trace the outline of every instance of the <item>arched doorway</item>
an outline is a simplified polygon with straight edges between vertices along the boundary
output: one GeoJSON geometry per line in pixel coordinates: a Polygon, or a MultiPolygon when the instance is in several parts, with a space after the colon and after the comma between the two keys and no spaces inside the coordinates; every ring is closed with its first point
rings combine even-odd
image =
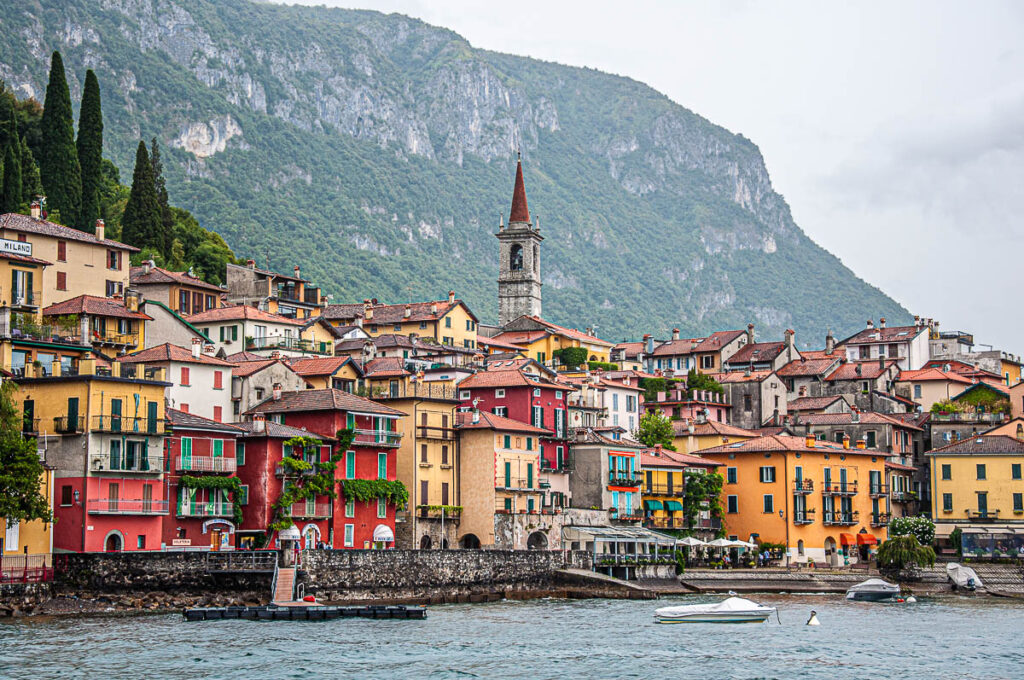
{"type": "Polygon", "coordinates": [[[442,540],[442,550],[448,550],[449,548],[449,542],[446,538],[442,540]]]}
{"type": "Polygon", "coordinates": [[[124,548],[124,543],[122,535],[117,531],[112,531],[106,538],[104,542],[104,550],[107,552],[121,552],[124,548]]]}
{"type": "Polygon", "coordinates": [[[318,545],[320,540],[321,534],[320,528],[315,524],[309,523],[303,530],[302,534],[304,541],[304,546],[306,550],[315,549],[318,545]]]}
{"type": "Polygon", "coordinates": [[[465,534],[460,540],[460,547],[464,549],[480,549],[480,540],[473,534],[465,534]]]}
{"type": "Polygon", "coordinates": [[[826,538],[824,545],[825,549],[825,558],[828,565],[834,567],[838,566],[838,555],[836,542],[833,537],[830,536],[826,538]]]}
{"type": "Polygon", "coordinates": [[[548,546],[548,541],[547,537],[543,532],[535,531],[528,536],[527,547],[530,550],[546,550],[548,546]]]}
{"type": "Polygon", "coordinates": [[[432,547],[432,538],[428,535],[422,535],[419,545],[419,549],[424,550],[430,550],[432,547]]]}

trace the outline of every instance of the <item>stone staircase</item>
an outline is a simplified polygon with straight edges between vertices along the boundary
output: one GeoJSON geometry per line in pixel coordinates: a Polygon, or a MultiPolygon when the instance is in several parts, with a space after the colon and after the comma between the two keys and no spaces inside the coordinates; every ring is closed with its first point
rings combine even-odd
{"type": "Polygon", "coordinates": [[[296,575],[296,571],[295,567],[283,567],[278,570],[275,588],[272,599],[272,603],[291,603],[294,599],[294,588],[296,575]]]}

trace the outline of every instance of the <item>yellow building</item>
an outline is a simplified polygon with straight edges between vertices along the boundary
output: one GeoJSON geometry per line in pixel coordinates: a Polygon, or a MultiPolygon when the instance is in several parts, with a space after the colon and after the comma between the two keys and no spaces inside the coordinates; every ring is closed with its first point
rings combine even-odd
{"type": "MultiPolygon", "coordinates": [[[[1,516],[0,519],[0,556],[7,557],[16,555],[29,556],[21,565],[9,560],[4,563],[4,571],[10,571],[17,579],[18,567],[31,570],[26,574],[28,578],[32,570],[51,566],[51,553],[53,552],[52,523],[45,523],[41,520],[13,522],[9,523],[1,516]]],[[[53,475],[51,469],[46,468],[40,480],[40,492],[49,502],[49,507],[53,509],[53,475]]]]}
{"type": "Polygon", "coordinates": [[[786,545],[789,563],[815,562],[820,565],[840,566],[868,559],[870,548],[885,540],[890,513],[887,504],[887,490],[884,482],[886,453],[819,441],[812,437],[771,435],[702,450],[701,456],[719,463],[724,469],[723,502],[725,530],[728,536],[786,545]]]}
{"type": "Polygon", "coordinates": [[[533,522],[539,526],[544,491],[540,488],[540,437],[552,434],[540,428],[489,413],[479,412],[458,413],[459,446],[461,470],[460,489],[462,512],[458,532],[460,548],[488,548],[496,545],[496,527],[502,518],[539,515],[533,522]]]}
{"type": "Polygon", "coordinates": [[[130,280],[131,288],[138,291],[144,299],[160,302],[182,316],[197,313],[221,306],[221,295],[223,291],[220,287],[206,282],[186,272],[176,272],[157,267],[151,260],[130,269],[130,280]]]}
{"type": "Polygon", "coordinates": [[[455,297],[455,293],[450,291],[447,300],[391,305],[379,304],[375,301],[366,301],[362,304],[347,304],[329,305],[324,309],[322,317],[336,327],[361,325],[362,329],[372,337],[390,334],[431,338],[441,345],[471,349],[477,349],[477,337],[478,319],[463,301],[455,297]]]}
{"type": "Polygon", "coordinates": [[[690,454],[714,447],[752,439],[759,435],[755,432],[716,421],[697,422],[689,419],[673,421],[674,438],[673,444],[678,452],[690,454]]]}
{"type": "Polygon", "coordinates": [[[713,520],[707,511],[701,513],[695,526],[688,526],[683,511],[683,503],[686,493],[686,473],[691,472],[714,472],[718,466],[718,462],[657,448],[641,452],[640,460],[643,483],[641,490],[644,510],[644,526],[655,529],[692,530],[706,533],[708,538],[714,538],[714,534],[720,527],[720,521],[713,520]]]}
{"type": "Polygon", "coordinates": [[[118,299],[103,298],[87,295],[80,295],[46,307],[42,312],[43,320],[56,325],[65,325],[72,330],[77,327],[88,337],[84,340],[97,350],[106,354],[124,354],[145,347],[145,321],[153,319],[147,315],[137,311],[137,297],[129,296],[127,303],[118,299]]]}
{"type": "Polygon", "coordinates": [[[335,357],[291,358],[288,363],[292,370],[304,379],[309,387],[313,389],[341,389],[347,392],[354,393],[362,383],[363,376],[360,367],[352,358],[345,356],[335,357]]]}
{"type": "Polygon", "coordinates": [[[560,326],[534,316],[522,316],[506,325],[501,332],[492,338],[492,342],[514,345],[522,349],[526,356],[548,366],[557,366],[556,352],[564,348],[581,347],[588,350],[587,361],[608,362],[614,345],[593,335],[588,328],[586,332],[560,326]]]}
{"type": "Polygon", "coordinates": [[[988,526],[994,522],[1024,527],[1024,441],[1007,435],[984,435],[963,440],[928,452],[934,509],[933,516],[936,522],[951,523],[966,527],[973,524],[988,526]]]}
{"type": "MultiPolygon", "coordinates": [[[[40,276],[23,281],[25,291],[32,294],[39,306],[55,303],[80,294],[102,297],[124,294],[129,284],[130,255],[139,249],[106,238],[102,221],[98,221],[95,235],[39,219],[38,206],[33,206],[33,216],[10,214],[0,215],[0,250],[46,261],[51,264],[40,272],[40,276]]],[[[8,293],[5,284],[2,293],[8,293]]]]}

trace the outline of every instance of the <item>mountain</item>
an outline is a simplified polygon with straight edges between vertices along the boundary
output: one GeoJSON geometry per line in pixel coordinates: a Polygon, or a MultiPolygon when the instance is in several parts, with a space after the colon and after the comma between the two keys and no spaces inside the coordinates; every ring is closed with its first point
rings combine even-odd
{"type": "Polygon", "coordinates": [[[105,153],[129,174],[137,141],[155,136],[162,142],[170,198],[224,237],[238,254],[287,272],[296,264],[340,303],[375,297],[391,302],[443,297],[451,287],[487,322],[497,319],[497,224],[509,209],[516,152],[522,150],[530,207],[543,232],[544,316],[554,322],[597,327],[599,334],[614,340],[650,332],[665,337],[674,325],[691,335],[756,323],[760,338],[779,337],[787,326],[796,329],[799,344],[820,345],[827,326],[840,336],[883,314],[893,323],[909,319],[908,312],[810,240],[794,222],[784,199],[773,190],[761,154],[755,144],[700,117],[640,82],[603,73],[476,49],[455,33],[403,16],[361,11],[251,3],[244,0],[23,0],[0,8],[0,77],[21,96],[43,97],[50,51],[61,50],[77,106],[86,67],[96,70],[103,95],[105,153]]]}

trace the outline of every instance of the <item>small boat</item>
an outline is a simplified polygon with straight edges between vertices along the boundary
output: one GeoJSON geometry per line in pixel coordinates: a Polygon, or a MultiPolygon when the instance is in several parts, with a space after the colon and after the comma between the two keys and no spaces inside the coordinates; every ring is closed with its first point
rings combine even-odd
{"type": "Polygon", "coordinates": [[[846,591],[846,599],[850,600],[869,601],[883,601],[893,599],[900,595],[900,589],[898,585],[890,583],[881,579],[873,578],[853,586],[846,591]]]}
{"type": "Polygon", "coordinates": [[[947,576],[956,590],[962,590],[973,591],[983,586],[982,582],[975,571],[971,568],[957,563],[949,563],[947,566],[947,576]]]}
{"type": "Polygon", "coordinates": [[[721,602],[680,606],[665,607],[657,609],[654,615],[657,623],[736,623],[763,622],[775,611],[775,607],[765,607],[747,599],[736,597],[731,597],[721,602]]]}

